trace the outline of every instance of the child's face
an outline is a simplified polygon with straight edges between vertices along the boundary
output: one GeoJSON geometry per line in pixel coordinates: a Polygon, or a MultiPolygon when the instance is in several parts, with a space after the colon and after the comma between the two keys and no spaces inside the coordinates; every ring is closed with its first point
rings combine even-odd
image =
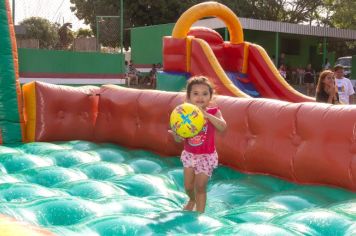
{"type": "Polygon", "coordinates": [[[192,86],[192,89],[190,93],[189,101],[193,104],[198,106],[203,109],[204,109],[208,106],[211,99],[211,95],[208,86],[204,84],[196,84],[192,86]]]}
{"type": "Polygon", "coordinates": [[[342,69],[337,69],[336,71],[335,69],[334,75],[335,73],[335,77],[338,79],[341,79],[344,75],[344,70],[342,69]]]}

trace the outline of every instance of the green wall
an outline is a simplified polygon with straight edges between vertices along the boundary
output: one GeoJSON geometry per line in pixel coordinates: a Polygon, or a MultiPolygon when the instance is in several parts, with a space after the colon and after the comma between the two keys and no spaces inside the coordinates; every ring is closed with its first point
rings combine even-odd
{"type": "Polygon", "coordinates": [[[47,50],[31,49],[19,48],[18,52],[19,58],[19,68],[20,72],[45,73],[68,73],[101,74],[115,74],[124,73],[124,69],[123,64],[124,60],[124,56],[120,54],[114,54],[91,52],[81,52],[65,51],[47,50]]]}
{"type": "MultiPolygon", "coordinates": [[[[170,36],[174,25],[173,23],[171,24],[167,24],[144,27],[139,27],[131,29],[131,56],[135,64],[149,64],[162,62],[162,40],[163,36],[170,36]]],[[[300,40],[300,51],[298,55],[286,55],[286,64],[290,67],[294,68],[299,67],[305,68],[308,63],[312,63],[313,67],[318,70],[321,69],[322,64],[322,55],[319,50],[320,46],[321,38],[309,36],[286,34],[280,34],[280,43],[283,38],[297,39],[300,40]]],[[[269,32],[249,30],[244,30],[244,37],[245,41],[257,44],[263,47],[271,58],[275,54],[276,32],[269,32]]],[[[218,31],[224,38],[225,34],[225,29],[218,29],[218,31]]],[[[335,58],[329,58],[331,63],[335,58]]]]}
{"type": "Polygon", "coordinates": [[[281,38],[287,39],[298,39],[300,42],[300,47],[299,54],[293,55],[286,55],[286,64],[289,66],[302,68],[306,68],[307,64],[311,63],[313,68],[315,69],[322,66],[322,55],[319,56],[317,51],[318,47],[318,38],[314,37],[290,35],[284,35],[286,34],[282,35],[281,34],[281,38]]]}
{"type": "Polygon", "coordinates": [[[162,63],[162,44],[163,36],[170,36],[173,28],[175,24],[171,23],[172,24],[165,24],[152,26],[132,28],[131,31],[131,58],[135,64],[145,64],[162,63]]]}
{"type": "MultiPolygon", "coordinates": [[[[280,38],[279,42],[281,43],[282,39],[295,39],[299,40],[300,44],[300,49],[299,53],[294,55],[286,54],[286,62],[287,66],[295,68],[305,68],[308,63],[312,63],[313,68],[317,69],[321,68],[322,64],[322,54],[318,52],[320,42],[320,38],[308,36],[295,35],[289,34],[279,34],[280,38]]],[[[276,32],[269,32],[248,30],[244,30],[244,37],[246,41],[257,44],[263,47],[267,52],[270,57],[275,56],[276,48],[276,32]]],[[[279,53],[282,53],[280,45],[279,53]]],[[[333,55],[327,55],[330,57],[333,55]]],[[[328,59],[333,62],[333,57],[332,60],[328,59]]]]}
{"type": "Polygon", "coordinates": [[[258,31],[248,30],[244,30],[244,40],[251,43],[257,44],[263,47],[267,52],[270,57],[275,54],[275,47],[276,37],[274,32],[268,32],[258,31]]]}

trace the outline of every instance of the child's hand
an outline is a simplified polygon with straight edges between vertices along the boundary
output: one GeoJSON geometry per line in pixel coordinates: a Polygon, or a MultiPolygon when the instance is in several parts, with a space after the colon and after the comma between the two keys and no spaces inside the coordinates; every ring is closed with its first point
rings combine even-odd
{"type": "Polygon", "coordinates": [[[209,118],[211,117],[211,114],[207,113],[206,110],[202,109],[199,110],[201,110],[203,114],[205,119],[209,119],[210,120],[209,118]]]}
{"type": "Polygon", "coordinates": [[[172,135],[175,140],[175,141],[179,143],[183,141],[184,139],[178,135],[173,131],[172,130],[168,130],[168,133],[172,134],[172,135]]]}
{"type": "Polygon", "coordinates": [[[203,114],[205,119],[211,122],[217,130],[221,132],[225,130],[227,126],[226,123],[226,122],[223,118],[221,112],[218,110],[216,114],[214,115],[211,114],[206,111],[207,110],[202,109],[201,110],[203,114]]]}

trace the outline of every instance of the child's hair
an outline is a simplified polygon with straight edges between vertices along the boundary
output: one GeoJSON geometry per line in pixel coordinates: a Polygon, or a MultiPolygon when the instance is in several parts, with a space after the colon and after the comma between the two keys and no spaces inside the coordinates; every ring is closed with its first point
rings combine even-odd
{"type": "Polygon", "coordinates": [[[193,85],[202,84],[208,86],[210,94],[210,97],[211,99],[214,93],[214,90],[212,85],[210,81],[209,81],[207,77],[203,76],[192,76],[187,82],[186,91],[188,100],[190,98],[190,94],[192,90],[193,85]]]}

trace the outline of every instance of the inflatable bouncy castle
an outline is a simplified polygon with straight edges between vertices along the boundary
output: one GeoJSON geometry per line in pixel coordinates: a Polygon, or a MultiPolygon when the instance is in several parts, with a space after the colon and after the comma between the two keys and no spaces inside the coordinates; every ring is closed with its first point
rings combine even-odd
{"type": "MultiPolygon", "coordinates": [[[[185,200],[182,166],[178,158],[182,149],[181,145],[176,143],[168,132],[170,115],[173,109],[184,101],[185,93],[129,89],[113,85],[73,87],[50,84],[34,81],[19,87],[16,45],[8,0],[0,0],[0,46],[0,177],[0,225],[1,235],[151,235],[199,234],[220,235],[356,235],[356,106],[322,104],[310,102],[298,103],[246,96],[224,78],[221,67],[213,57],[206,57],[217,65],[209,72],[221,74],[221,90],[240,93],[241,97],[218,95],[215,100],[228,124],[226,132],[215,135],[220,164],[209,181],[207,211],[203,214],[181,210],[185,200]]],[[[261,50],[254,49],[256,54],[250,53],[247,61],[240,60],[236,67],[246,71],[259,67],[250,63],[250,59],[258,64],[262,62],[251,58],[260,55],[261,50]]],[[[192,7],[225,8],[221,3],[208,2],[192,7]]],[[[182,57],[191,71],[199,61],[191,57],[182,57]]],[[[200,46],[186,41],[194,41],[193,36],[181,41],[182,45],[200,46]]],[[[241,42],[239,38],[230,37],[232,42],[241,42]]],[[[240,51],[239,46],[231,45],[232,50],[240,51]]],[[[263,68],[265,75],[270,73],[268,67],[263,68]]],[[[206,46],[203,53],[211,53],[206,46]]],[[[288,89],[290,97],[296,96],[288,89]]],[[[271,90],[279,87],[275,84],[271,90]]],[[[213,16],[221,16],[208,12],[213,16]]]]}
{"type": "Polygon", "coordinates": [[[293,102],[297,102],[314,101],[315,99],[302,94],[291,87],[280,74],[269,57],[266,52],[261,46],[244,41],[243,29],[238,18],[230,9],[223,5],[211,2],[208,2],[196,5],[187,10],[178,20],[173,29],[172,36],[165,37],[163,41],[163,62],[165,72],[184,73],[191,75],[204,75],[209,77],[214,85],[218,94],[231,96],[244,97],[260,97],[273,98],[293,102]],[[197,20],[212,16],[217,17],[225,23],[230,35],[230,41],[225,42],[218,32],[205,27],[191,27],[197,20]]]}

